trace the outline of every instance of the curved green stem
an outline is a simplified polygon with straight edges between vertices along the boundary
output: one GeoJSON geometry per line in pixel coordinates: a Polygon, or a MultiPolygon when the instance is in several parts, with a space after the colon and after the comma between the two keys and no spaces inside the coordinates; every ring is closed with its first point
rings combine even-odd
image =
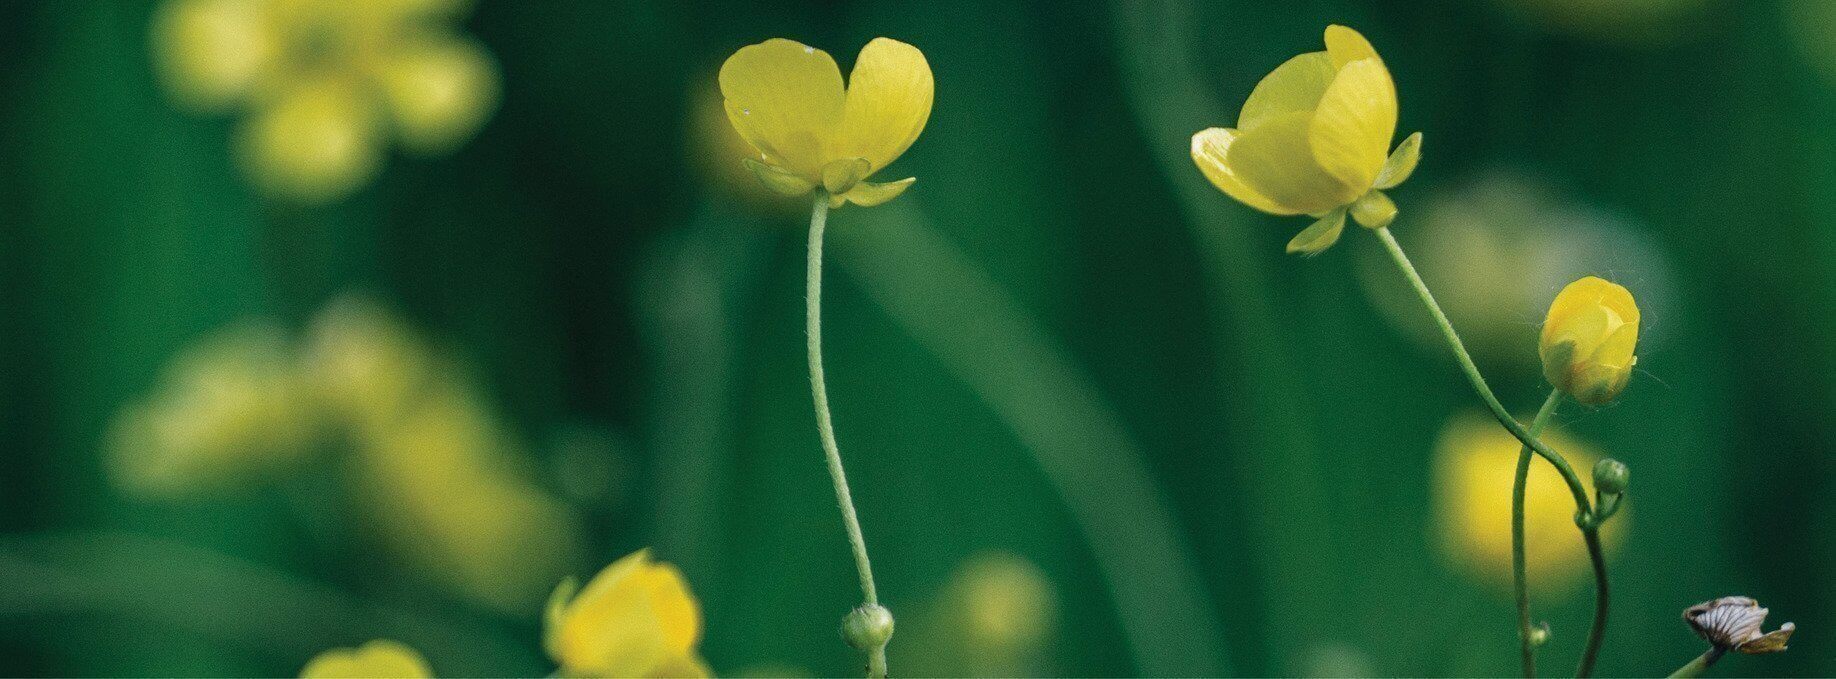
{"type": "Polygon", "coordinates": [[[1460,367],[1474,389],[1486,404],[1496,419],[1521,442],[1555,466],[1569,486],[1582,517],[1591,510],[1586,488],[1564,458],[1534,437],[1512,417],[1488,386],[1457,333],[1391,232],[1387,227],[1373,230],[1393,260],[1411,284],[1420,299],[1427,308],[1453,352],[1460,367]]]}
{"type": "MultiPolygon", "coordinates": [[[[1514,588],[1518,617],[1523,674],[1527,679],[1535,676],[1535,649],[1528,596],[1525,551],[1525,499],[1527,475],[1533,452],[1531,448],[1525,447],[1520,450],[1515,473],[1512,502],[1512,539],[1514,588]]],[[[1552,390],[1527,429],[1532,437],[1538,437],[1561,403],[1562,395],[1559,390],[1552,390]]]]}
{"type": "Polygon", "coordinates": [[[1609,593],[1608,580],[1603,549],[1598,532],[1598,523],[1581,527],[1593,567],[1596,587],[1596,601],[1595,610],[1585,647],[1577,668],[1576,677],[1582,679],[1591,676],[1600,649],[1603,642],[1609,607],[1609,593]]]}
{"type": "Polygon", "coordinates": [[[1586,488],[1564,458],[1544,444],[1512,417],[1490,389],[1452,325],[1388,228],[1373,230],[1395,263],[1409,281],[1438,326],[1470,383],[1498,421],[1523,444],[1550,462],[1564,478],[1574,498],[1577,509],[1575,521],[1587,543],[1596,578],[1597,597],[1594,620],[1578,671],[1579,676],[1584,677],[1591,673],[1604,633],[1608,601],[1606,564],[1597,533],[1599,522],[1595,519],[1586,488]]]}
{"type": "Polygon", "coordinates": [[[1725,649],[1717,646],[1712,648],[1678,669],[1669,675],[1669,679],[1687,679],[1703,676],[1709,668],[1725,654],[1725,649]]]}
{"type": "MultiPolygon", "coordinates": [[[[829,194],[819,190],[814,195],[807,250],[806,296],[806,342],[812,394],[820,438],[858,573],[865,604],[878,605],[877,593],[866,546],[833,430],[824,374],[821,343],[821,302],[823,238],[829,206],[829,194]]],[[[869,677],[885,677],[887,673],[884,645],[869,650],[869,677]]]]}

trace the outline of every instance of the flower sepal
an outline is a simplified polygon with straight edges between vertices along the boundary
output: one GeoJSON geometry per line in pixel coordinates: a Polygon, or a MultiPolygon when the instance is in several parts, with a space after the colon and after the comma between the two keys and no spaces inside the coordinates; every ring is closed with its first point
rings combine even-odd
{"type": "Polygon", "coordinates": [[[1348,210],[1342,207],[1334,209],[1322,216],[1318,220],[1291,239],[1286,246],[1286,253],[1297,254],[1307,257],[1316,256],[1336,243],[1343,231],[1348,210]]]}
{"type": "Polygon", "coordinates": [[[775,193],[789,197],[797,197],[806,195],[816,188],[815,184],[797,175],[755,159],[748,158],[741,161],[755,175],[764,186],[775,193]]]}
{"type": "Polygon", "coordinates": [[[1387,190],[1398,186],[1410,177],[1419,162],[1421,153],[1422,133],[1418,131],[1410,135],[1395,147],[1384,163],[1374,183],[1374,188],[1387,190]]]}
{"type": "Polygon", "coordinates": [[[1373,189],[1352,203],[1349,208],[1349,214],[1359,225],[1372,230],[1385,228],[1394,220],[1398,213],[1398,209],[1393,201],[1382,191],[1373,189]]]}
{"type": "Polygon", "coordinates": [[[850,203],[863,207],[874,207],[890,201],[900,196],[916,181],[914,176],[891,182],[875,182],[861,181],[845,194],[831,196],[831,208],[839,207],[845,203],[850,203]]]}

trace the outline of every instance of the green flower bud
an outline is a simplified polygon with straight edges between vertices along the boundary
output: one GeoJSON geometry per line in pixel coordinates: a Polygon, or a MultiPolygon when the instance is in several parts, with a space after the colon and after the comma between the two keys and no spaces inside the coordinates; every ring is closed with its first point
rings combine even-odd
{"type": "Polygon", "coordinates": [[[1593,468],[1594,487],[1598,492],[1608,495],[1617,495],[1625,492],[1629,482],[1629,469],[1624,463],[1612,458],[1602,458],[1593,468]]]}
{"type": "Polygon", "coordinates": [[[894,632],[894,619],[889,610],[876,604],[869,604],[856,608],[844,618],[841,630],[843,638],[850,646],[863,651],[871,651],[885,646],[894,632]]]}

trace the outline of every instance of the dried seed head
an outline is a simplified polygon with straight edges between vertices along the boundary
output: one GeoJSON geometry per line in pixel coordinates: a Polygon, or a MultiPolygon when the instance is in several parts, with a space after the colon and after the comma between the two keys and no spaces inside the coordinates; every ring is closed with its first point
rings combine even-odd
{"type": "Polygon", "coordinates": [[[1683,618],[1699,636],[1718,648],[1749,654],[1771,653],[1785,650],[1788,639],[1795,630],[1795,624],[1788,622],[1772,633],[1762,633],[1761,628],[1769,611],[1750,598],[1742,596],[1730,596],[1692,606],[1684,611],[1683,618]]]}

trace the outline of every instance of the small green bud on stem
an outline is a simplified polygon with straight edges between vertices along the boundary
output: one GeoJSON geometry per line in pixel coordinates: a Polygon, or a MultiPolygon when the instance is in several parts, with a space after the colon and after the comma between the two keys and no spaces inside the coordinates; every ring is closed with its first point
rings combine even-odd
{"type": "Polygon", "coordinates": [[[1629,481],[1629,469],[1624,463],[1612,458],[1603,458],[1593,467],[1593,478],[1596,491],[1605,495],[1616,495],[1623,494],[1627,489],[1629,481]]]}
{"type": "Polygon", "coordinates": [[[882,648],[888,643],[894,631],[894,619],[889,610],[876,604],[868,604],[856,608],[845,617],[842,626],[842,636],[850,646],[863,651],[871,651],[882,648]]]}

